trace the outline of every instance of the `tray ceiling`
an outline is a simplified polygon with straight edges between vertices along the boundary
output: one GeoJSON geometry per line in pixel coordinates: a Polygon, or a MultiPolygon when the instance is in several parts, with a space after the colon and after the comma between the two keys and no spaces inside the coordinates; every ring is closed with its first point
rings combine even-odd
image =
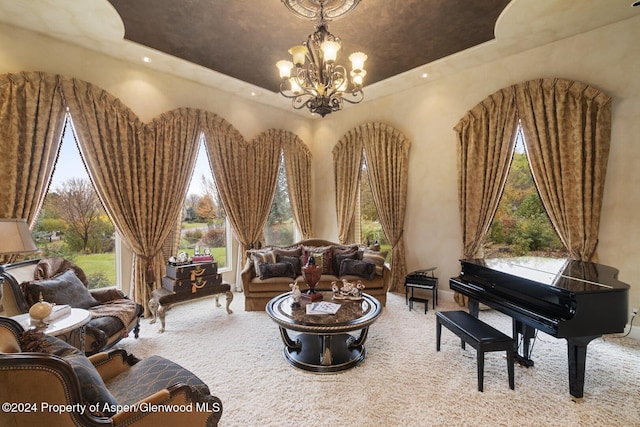
{"type": "MultiPolygon", "coordinates": [[[[302,42],[314,29],[314,22],[297,17],[278,0],[242,1],[212,0],[109,0],[124,22],[126,39],[263,88],[276,92],[279,85],[278,73],[274,64],[280,59],[287,59],[289,47],[302,42]]],[[[493,39],[496,20],[510,0],[485,0],[471,2],[467,0],[363,0],[350,14],[329,24],[329,31],[342,39],[342,50],[338,61],[347,66],[347,55],[356,51],[364,51],[369,57],[366,63],[367,75],[365,85],[369,85],[493,39]]]]}

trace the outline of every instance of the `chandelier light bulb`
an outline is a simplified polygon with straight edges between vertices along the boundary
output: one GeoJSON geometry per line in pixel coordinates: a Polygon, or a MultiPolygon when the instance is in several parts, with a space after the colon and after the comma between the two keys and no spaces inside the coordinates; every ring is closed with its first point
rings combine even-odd
{"type": "Polygon", "coordinates": [[[337,54],[341,47],[340,43],[331,40],[327,40],[322,43],[320,47],[322,51],[324,56],[324,60],[327,62],[332,63],[337,59],[337,54]]]}
{"type": "Polygon", "coordinates": [[[298,67],[304,66],[305,62],[306,55],[308,52],[307,47],[303,45],[297,45],[292,47],[287,51],[292,55],[293,63],[298,67]]]}
{"type": "Polygon", "coordinates": [[[290,86],[290,88],[294,95],[298,95],[302,93],[302,89],[295,78],[290,78],[289,80],[290,86]]]}
{"type": "Polygon", "coordinates": [[[349,57],[350,62],[351,60],[352,66],[352,70],[357,73],[361,71],[364,71],[364,63],[367,59],[368,57],[365,53],[361,52],[353,52],[349,57]]]}
{"type": "Polygon", "coordinates": [[[280,60],[275,64],[276,66],[279,70],[280,78],[282,79],[286,79],[290,78],[291,74],[291,70],[294,66],[292,62],[290,61],[284,60],[280,60]]]}

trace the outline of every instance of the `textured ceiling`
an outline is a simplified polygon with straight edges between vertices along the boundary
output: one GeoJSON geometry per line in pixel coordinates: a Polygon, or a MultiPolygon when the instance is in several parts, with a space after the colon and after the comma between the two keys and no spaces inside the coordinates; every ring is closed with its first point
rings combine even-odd
{"type": "MultiPolygon", "coordinates": [[[[288,57],[287,49],[305,40],[314,29],[314,22],[299,18],[291,12],[278,0],[231,1],[227,0],[109,0],[124,22],[126,39],[274,92],[278,90],[279,80],[275,62],[288,57]]],[[[364,0],[347,16],[330,23],[329,31],[342,39],[342,50],[338,62],[348,66],[347,54],[357,51],[364,51],[369,57],[365,65],[368,73],[365,82],[366,86],[493,39],[496,20],[510,0],[364,0]]]]}

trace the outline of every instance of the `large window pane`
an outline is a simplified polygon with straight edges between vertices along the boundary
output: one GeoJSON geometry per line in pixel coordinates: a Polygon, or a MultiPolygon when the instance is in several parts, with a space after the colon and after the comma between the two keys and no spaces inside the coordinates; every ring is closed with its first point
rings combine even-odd
{"type": "Polygon", "coordinates": [[[293,216],[289,194],[284,163],[284,158],[281,156],[274,198],[267,222],[264,229],[265,241],[265,245],[272,245],[285,246],[290,245],[298,240],[297,233],[297,228],[293,216]]]}
{"type": "Polygon", "coordinates": [[[387,262],[389,262],[391,254],[391,247],[384,234],[379,218],[377,209],[374,202],[371,188],[367,163],[364,155],[361,169],[360,189],[359,200],[360,224],[360,242],[366,246],[370,246],[376,242],[379,244],[382,251],[387,251],[387,262]]]}
{"type": "Polygon", "coordinates": [[[231,253],[227,236],[228,226],[224,209],[218,195],[217,189],[214,183],[204,144],[204,139],[201,139],[193,174],[185,201],[181,226],[179,250],[187,252],[192,257],[197,249],[202,252],[206,249],[210,250],[218,264],[218,269],[228,269],[231,261],[227,255],[231,253]]]}
{"type": "Polygon", "coordinates": [[[564,258],[568,255],[552,225],[542,203],[534,181],[524,147],[524,136],[520,127],[517,133],[515,151],[511,167],[499,205],[487,235],[484,242],[485,257],[506,257],[527,255],[564,258]]]}
{"type": "Polygon", "coordinates": [[[50,187],[32,235],[41,249],[37,257],[59,256],[70,260],[83,269],[87,276],[90,288],[117,286],[116,267],[115,229],[102,206],[87,173],[75,140],[71,119],[67,118],[59,155],[50,187]]]}

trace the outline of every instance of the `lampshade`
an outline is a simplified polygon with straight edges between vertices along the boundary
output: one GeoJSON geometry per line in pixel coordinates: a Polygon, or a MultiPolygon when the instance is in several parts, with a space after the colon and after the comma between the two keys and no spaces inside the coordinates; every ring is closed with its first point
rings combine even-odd
{"type": "Polygon", "coordinates": [[[308,51],[307,47],[303,45],[298,45],[291,47],[288,51],[292,56],[293,63],[299,67],[305,64],[306,55],[308,51]]]}
{"type": "Polygon", "coordinates": [[[39,249],[35,243],[25,219],[0,219],[0,254],[18,254],[37,251],[39,249]]]}
{"type": "Polygon", "coordinates": [[[329,41],[324,41],[321,45],[321,49],[324,55],[324,60],[328,62],[334,62],[337,58],[337,54],[341,46],[339,42],[333,41],[327,40],[329,41]]]}
{"type": "Polygon", "coordinates": [[[297,94],[298,94],[302,93],[302,89],[298,83],[297,82],[295,78],[290,78],[289,80],[291,88],[292,93],[297,94]]]}
{"type": "Polygon", "coordinates": [[[350,54],[349,59],[352,63],[352,69],[354,72],[358,72],[364,70],[364,63],[368,57],[367,55],[361,52],[355,52],[355,53],[350,54]]]}
{"type": "Polygon", "coordinates": [[[293,68],[293,64],[291,61],[281,60],[276,63],[276,67],[279,69],[280,75],[281,78],[286,79],[290,77],[291,75],[291,69],[293,68]]]}

